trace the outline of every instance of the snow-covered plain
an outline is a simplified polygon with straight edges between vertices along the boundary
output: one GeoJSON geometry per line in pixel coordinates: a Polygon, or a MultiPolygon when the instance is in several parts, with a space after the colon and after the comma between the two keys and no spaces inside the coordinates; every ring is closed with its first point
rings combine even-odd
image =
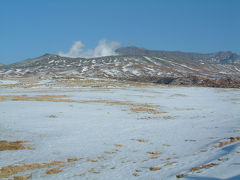
{"type": "Polygon", "coordinates": [[[45,171],[51,168],[37,168],[20,172],[2,179],[8,179],[18,175],[22,176],[32,174],[32,179],[56,179],[123,180],[127,179],[150,180],[156,180],[177,179],[175,175],[182,174],[187,175],[181,179],[206,180],[236,180],[240,179],[240,143],[236,142],[219,147],[219,142],[228,140],[228,138],[239,136],[240,128],[240,89],[232,89],[203,88],[193,87],[171,87],[145,84],[137,86],[133,85],[104,87],[82,86],[78,83],[76,87],[37,87],[31,88],[11,87],[0,87],[0,96],[8,97],[0,101],[0,140],[12,141],[21,140],[28,140],[33,149],[0,151],[0,167],[10,166],[20,166],[35,163],[45,163],[55,161],[65,161],[63,166],[54,165],[63,171],[55,174],[46,174],[45,171]],[[13,100],[16,95],[25,95],[31,97],[46,95],[52,96],[67,95],[57,98],[61,101],[27,99],[13,100]],[[191,168],[211,163],[218,164],[208,169],[204,168],[196,171],[190,171],[191,168]],[[80,158],[80,161],[66,162],[68,158],[80,158]]]}

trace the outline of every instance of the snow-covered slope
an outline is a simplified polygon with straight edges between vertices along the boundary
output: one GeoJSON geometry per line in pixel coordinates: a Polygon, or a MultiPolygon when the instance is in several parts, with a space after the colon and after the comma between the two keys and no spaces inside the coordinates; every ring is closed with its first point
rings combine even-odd
{"type": "MultiPolygon", "coordinates": [[[[0,76],[5,77],[17,77],[40,76],[45,76],[59,78],[68,76],[83,77],[101,77],[117,79],[121,79],[151,82],[179,84],[200,84],[208,78],[215,80],[221,79],[227,77],[229,81],[236,80],[239,82],[240,72],[240,64],[222,63],[207,63],[177,58],[165,58],[154,56],[114,56],[94,58],[89,59],[81,58],[68,58],[55,55],[47,54],[38,58],[30,59],[0,68],[0,76]],[[174,78],[170,81],[163,79],[165,77],[170,78],[168,77],[174,78]]],[[[239,87],[237,82],[236,87],[239,87]]]]}

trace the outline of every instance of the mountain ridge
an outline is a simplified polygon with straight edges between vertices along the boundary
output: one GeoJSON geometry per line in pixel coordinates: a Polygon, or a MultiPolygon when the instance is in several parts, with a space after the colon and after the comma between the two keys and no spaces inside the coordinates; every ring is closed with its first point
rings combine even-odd
{"type": "MultiPolygon", "coordinates": [[[[31,58],[8,65],[0,66],[0,77],[4,78],[15,77],[13,78],[26,77],[53,78],[58,79],[90,77],[93,78],[105,78],[121,80],[126,80],[164,84],[181,85],[207,86],[210,87],[240,87],[240,63],[237,63],[237,57],[231,52],[214,53],[210,54],[213,59],[209,59],[209,55],[206,56],[201,54],[195,57],[195,53],[191,54],[185,53],[181,54],[165,51],[156,51],[157,54],[152,53],[152,51],[140,48],[135,49],[138,53],[128,52],[129,48],[125,48],[125,55],[121,54],[113,56],[98,57],[92,58],[76,58],[64,57],[53,54],[45,54],[36,58],[31,58]],[[145,50],[150,53],[148,55],[144,54],[145,50]],[[195,58],[192,57],[193,54],[195,58]]],[[[117,49],[117,53],[124,49],[117,49]]]]}
{"type": "Polygon", "coordinates": [[[116,49],[116,53],[120,54],[121,55],[150,55],[162,57],[181,58],[185,59],[198,61],[203,62],[208,62],[227,63],[240,63],[240,55],[237,54],[230,51],[221,51],[213,53],[204,53],[190,52],[176,51],[156,50],[150,50],[145,48],[141,48],[133,46],[128,46],[130,47],[123,47],[116,49]]]}

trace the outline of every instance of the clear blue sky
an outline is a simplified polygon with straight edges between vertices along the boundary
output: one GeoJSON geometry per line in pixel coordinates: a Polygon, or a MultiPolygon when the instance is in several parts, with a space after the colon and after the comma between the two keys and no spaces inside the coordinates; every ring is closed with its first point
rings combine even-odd
{"type": "Polygon", "coordinates": [[[45,53],[57,53],[60,51],[67,51],[74,41],[80,40],[86,44],[87,48],[93,48],[99,40],[104,38],[113,41],[119,41],[123,46],[132,45],[139,46],[151,49],[174,50],[200,52],[214,52],[222,50],[230,50],[240,54],[240,0],[0,0],[0,63],[6,64],[32,57],[40,56],[45,53]]]}

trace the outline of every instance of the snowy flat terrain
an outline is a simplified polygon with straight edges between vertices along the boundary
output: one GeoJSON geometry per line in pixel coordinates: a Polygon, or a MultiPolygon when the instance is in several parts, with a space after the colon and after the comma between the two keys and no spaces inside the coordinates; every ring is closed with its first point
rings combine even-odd
{"type": "Polygon", "coordinates": [[[205,180],[240,180],[240,141],[228,139],[240,136],[240,89],[229,89],[186,87],[171,87],[148,84],[122,84],[113,81],[109,83],[99,80],[84,81],[84,83],[67,81],[67,85],[59,81],[40,80],[35,81],[31,87],[26,80],[22,83],[13,81],[1,81],[0,88],[0,140],[10,141],[26,140],[25,145],[32,147],[25,149],[0,151],[0,179],[11,179],[17,176],[21,176],[36,180],[57,179],[122,180],[130,179],[147,180],[167,180],[178,179],[175,175],[182,175],[181,179],[205,180]],[[56,173],[45,173],[52,168],[61,170],[56,173]],[[45,167],[43,163],[59,162],[45,167]],[[42,164],[38,166],[28,167],[35,163],[42,164]],[[6,174],[8,167],[11,172],[6,174]]]}

